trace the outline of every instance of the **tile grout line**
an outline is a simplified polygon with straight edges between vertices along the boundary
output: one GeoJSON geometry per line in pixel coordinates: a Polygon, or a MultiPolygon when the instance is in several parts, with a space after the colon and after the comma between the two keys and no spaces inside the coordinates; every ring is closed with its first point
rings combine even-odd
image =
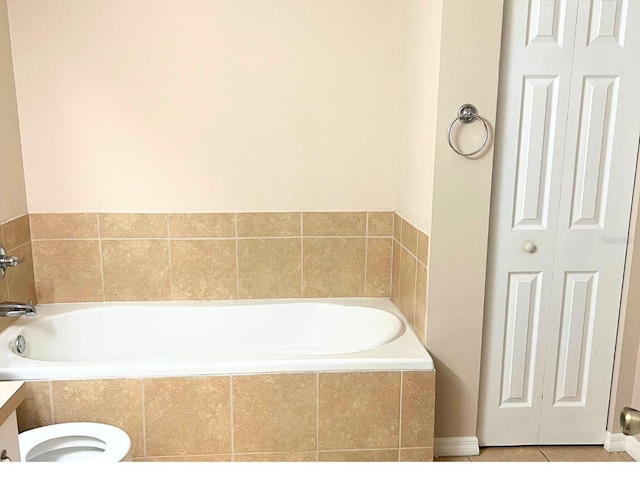
{"type": "Polygon", "coordinates": [[[393,256],[394,248],[394,244],[395,238],[394,240],[393,234],[395,226],[395,211],[392,216],[391,229],[391,238],[390,236],[391,244],[390,267],[389,283],[388,287],[389,297],[391,300],[393,289],[393,262],[394,254],[393,256]]]}
{"type": "Polygon", "coordinates": [[[304,216],[302,212],[299,213],[300,231],[300,238],[301,242],[300,251],[300,298],[305,298],[304,283],[304,216]]]}
{"type": "MultiPolygon", "coordinates": [[[[418,288],[417,290],[418,284],[418,262],[416,257],[414,257],[415,263],[415,269],[414,282],[413,289],[414,293],[413,310],[412,315],[414,323],[417,323],[416,314],[417,310],[418,296],[418,288]]],[[[419,340],[421,337],[419,334],[418,336],[419,340]]]]}
{"type": "MultiPolygon", "coordinates": [[[[5,283],[6,285],[6,289],[8,297],[10,300],[12,297],[10,283],[7,278],[3,276],[3,279],[6,279],[5,283]]],[[[4,248],[4,244],[5,226],[7,224],[2,224],[1,226],[0,224],[0,239],[2,242],[4,248]]],[[[8,250],[7,249],[7,254],[10,254],[8,250]]],[[[35,277],[34,279],[34,284],[35,282],[35,277]]],[[[6,272],[5,270],[5,274],[6,276],[6,272]]]]}
{"type": "Polygon", "coordinates": [[[148,456],[147,447],[146,424],[145,396],[144,387],[144,377],[140,378],[141,398],[142,425],[143,454],[145,461],[148,456]]]}
{"type": "Polygon", "coordinates": [[[169,280],[169,299],[173,300],[173,273],[172,262],[171,247],[170,224],[169,220],[169,216],[167,213],[166,217],[167,237],[168,246],[167,244],[168,254],[169,280]]]}
{"type": "Polygon", "coordinates": [[[49,398],[50,408],[51,418],[52,424],[55,424],[55,412],[54,408],[53,387],[53,381],[49,380],[51,381],[48,381],[49,387],[49,398]]]}
{"type": "Polygon", "coordinates": [[[102,287],[102,301],[105,302],[106,300],[106,292],[104,276],[103,255],[102,241],[101,234],[101,229],[100,216],[96,212],[96,219],[98,235],[99,259],[100,264],[100,268],[102,287]]]}
{"type": "Polygon", "coordinates": [[[369,243],[369,235],[368,237],[369,229],[369,212],[365,212],[365,247],[364,270],[364,276],[363,293],[363,297],[367,298],[367,283],[368,257],[369,253],[368,249],[369,243]]]}
{"type": "Polygon", "coordinates": [[[402,434],[402,424],[403,394],[404,372],[402,369],[400,372],[400,377],[399,400],[399,417],[398,422],[399,420],[398,427],[399,425],[398,432],[398,462],[402,461],[401,460],[401,450],[402,440],[401,442],[402,434]]]}
{"type": "Polygon", "coordinates": [[[539,447],[538,445],[537,447],[538,451],[540,452],[547,461],[547,462],[551,462],[551,461],[546,455],[539,447]]]}
{"type": "Polygon", "coordinates": [[[234,436],[233,434],[234,430],[233,413],[234,412],[233,405],[233,380],[234,376],[230,374],[229,379],[229,391],[230,413],[230,456],[231,462],[235,462],[234,440],[234,436]]]}
{"type": "Polygon", "coordinates": [[[319,239],[335,239],[340,238],[355,239],[378,238],[382,239],[387,238],[393,239],[393,235],[298,235],[275,235],[273,236],[268,235],[264,236],[215,236],[211,237],[201,236],[160,237],[159,236],[153,237],[82,237],[52,238],[35,238],[19,246],[23,246],[30,242],[67,241],[90,240],[119,240],[123,241],[144,240],[163,240],[167,239],[176,241],[187,240],[191,241],[198,240],[233,240],[237,239],[242,240],[275,239],[294,239],[298,238],[319,239]]]}
{"type": "Polygon", "coordinates": [[[239,273],[239,256],[238,249],[239,251],[238,242],[238,231],[237,224],[238,226],[237,218],[238,214],[234,212],[233,216],[234,220],[234,232],[235,252],[235,256],[236,290],[236,299],[240,299],[240,294],[239,273]]]}
{"type": "Polygon", "coordinates": [[[316,372],[316,404],[315,427],[315,459],[317,463],[319,460],[319,402],[319,372],[316,372]]]}

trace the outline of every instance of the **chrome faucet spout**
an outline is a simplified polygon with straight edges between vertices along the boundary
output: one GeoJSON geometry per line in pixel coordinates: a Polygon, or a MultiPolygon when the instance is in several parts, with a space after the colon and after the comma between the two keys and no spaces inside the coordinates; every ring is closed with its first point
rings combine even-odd
{"type": "Polygon", "coordinates": [[[22,303],[9,301],[5,301],[0,303],[0,316],[5,317],[24,316],[35,316],[37,312],[31,301],[27,303],[22,303]]]}

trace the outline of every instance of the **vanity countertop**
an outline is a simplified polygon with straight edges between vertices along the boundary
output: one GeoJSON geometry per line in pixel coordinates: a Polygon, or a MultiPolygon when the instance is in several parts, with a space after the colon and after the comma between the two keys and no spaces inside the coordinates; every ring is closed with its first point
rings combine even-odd
{"type": "Polygon", "coordinates": [[[0,426],[12,414],[26,397],[26,389],[24,386],[25,381],[0,381],[0,426]]]}

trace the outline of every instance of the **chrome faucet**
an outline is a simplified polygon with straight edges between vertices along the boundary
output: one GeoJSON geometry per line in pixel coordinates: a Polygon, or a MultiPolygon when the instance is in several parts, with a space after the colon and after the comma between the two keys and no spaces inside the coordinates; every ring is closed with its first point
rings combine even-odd
{"type": "Polygon", "coordinates": [[[31,301],[27,303],[20,303],[8,301],[0,303],[0,317],[15,317],[24,315],[27,316],[35,316],[37,312],[31,301]]]}
{"type": "Polygon", "coordinates": [[[20,263],[24,262],[24,258],[18,258],[14,256],[8,256],[4,248],[0,242],[0,280],[4,277],[7,267],[15,267],[20,263]]]}

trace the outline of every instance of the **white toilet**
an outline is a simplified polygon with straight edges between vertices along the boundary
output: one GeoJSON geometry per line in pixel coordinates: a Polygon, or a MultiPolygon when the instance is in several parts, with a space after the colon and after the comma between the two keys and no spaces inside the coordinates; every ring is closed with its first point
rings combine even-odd
{"type": "Polygon", "coordinates": [[[126,432],[114,426],[104,424],[87,422],[70,422],[40,427],[25,431],[19,434],[19,448],[22,462],[121,462],[132,461],[130,438],[126,432]]]}

